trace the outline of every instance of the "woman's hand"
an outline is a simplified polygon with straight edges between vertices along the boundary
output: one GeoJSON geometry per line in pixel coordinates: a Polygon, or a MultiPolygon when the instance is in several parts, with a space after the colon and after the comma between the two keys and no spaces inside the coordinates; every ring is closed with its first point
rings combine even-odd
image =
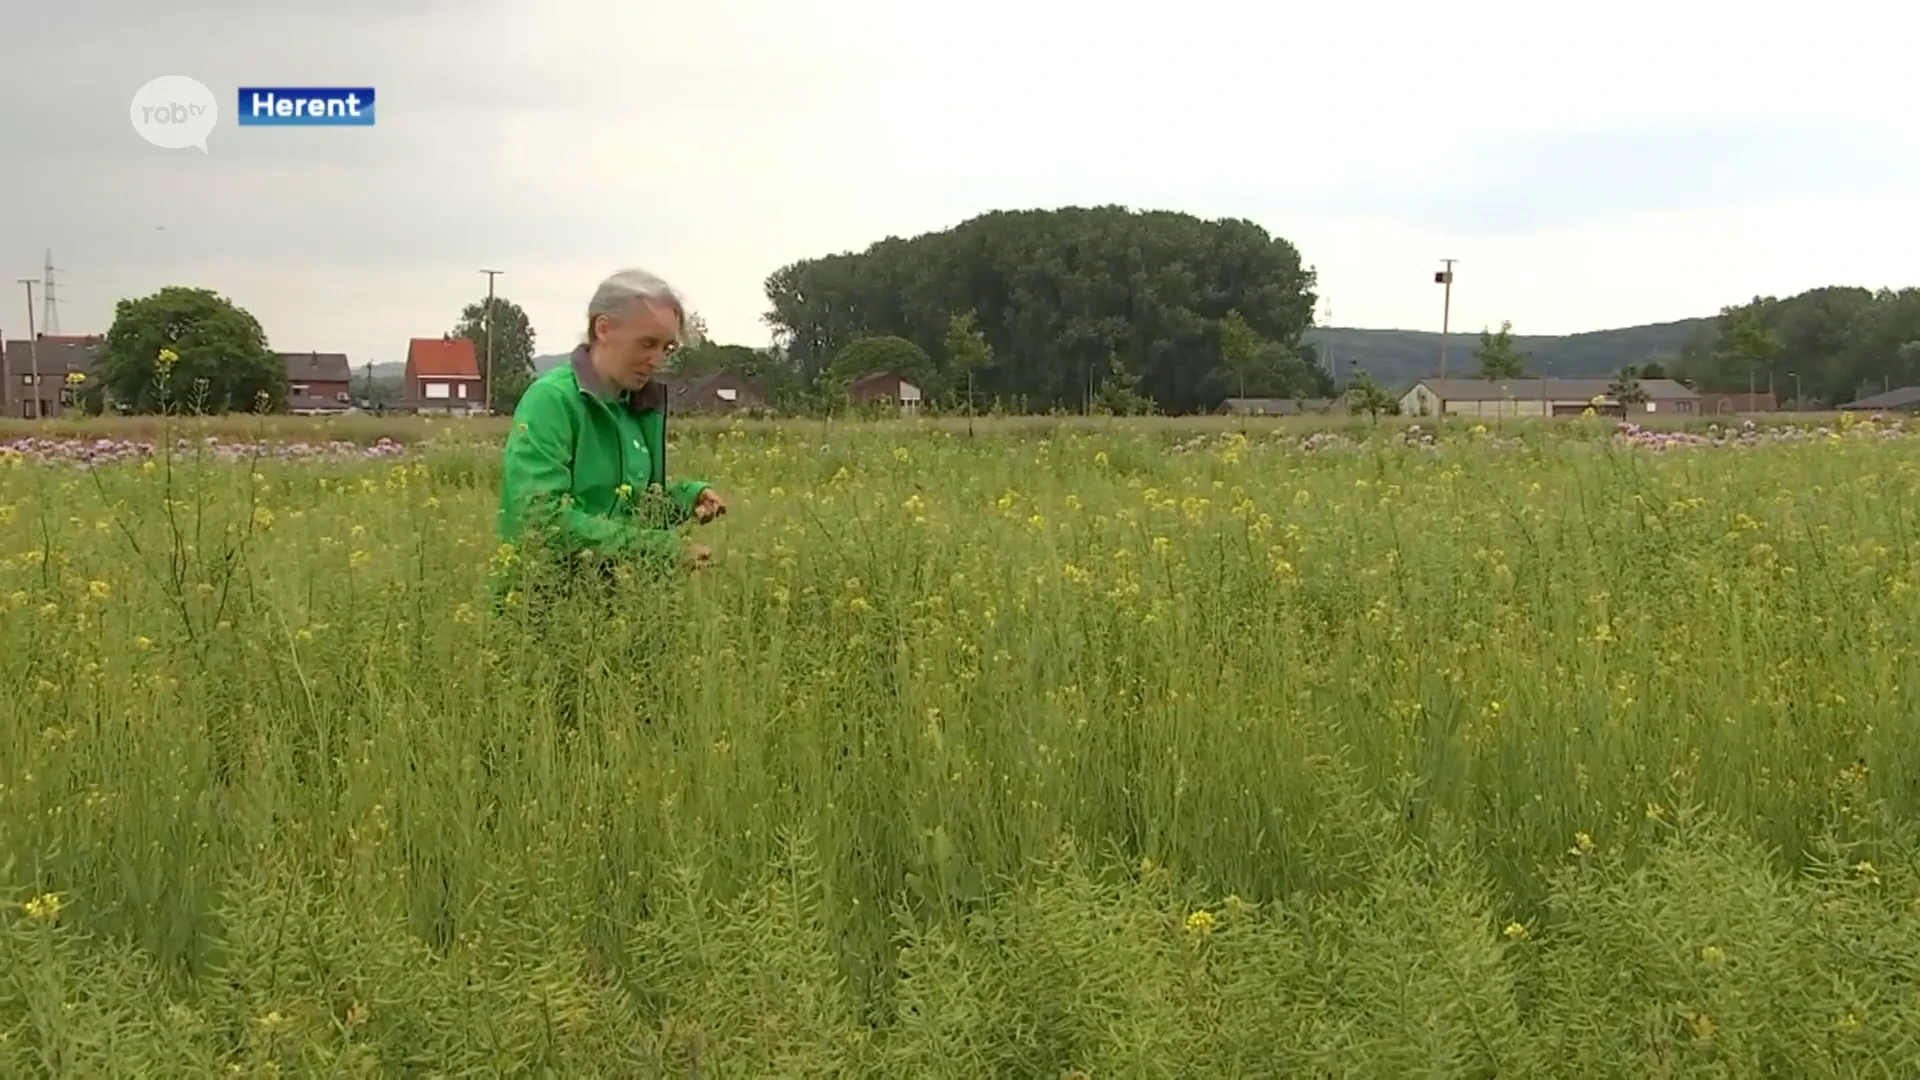
{"type": "Polygon", "coordinates": [[[724,500],[713,488],[709,487],[702,490],[695,502],[694,515],[700,523],[705,524],[724,514],[727,508],[724,500]]]}

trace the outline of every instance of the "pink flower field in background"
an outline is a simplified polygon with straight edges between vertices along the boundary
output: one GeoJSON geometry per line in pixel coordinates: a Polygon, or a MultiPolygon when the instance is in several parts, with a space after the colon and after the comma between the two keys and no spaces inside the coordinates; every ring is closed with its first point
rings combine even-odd
{"type": "MultiPolygon", "coordinates": [[[[201,440],[179,439],[174,443],[174,454],[184,457],[200,456],[222,461],[241,461],[257,457],[288,461],[343,461],[390,460],[406,455],[406,445],[384,437],[368,445],[347,441],[280,443],[224,440],[209,436],[201,440]]],[[[22,438],[0,442],[0,459],[42,464],[87,466],[151,460],[160,449],[155,442],[122,439],[22,438]]]]}

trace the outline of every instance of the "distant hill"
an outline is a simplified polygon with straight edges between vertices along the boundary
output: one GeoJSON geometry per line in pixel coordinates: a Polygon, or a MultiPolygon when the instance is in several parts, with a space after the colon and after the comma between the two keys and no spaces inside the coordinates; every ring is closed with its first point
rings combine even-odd
{"type": "MultiPolygon", "coordinates": [[[[1610,376],[1625,366],[1658,357],[1670,362],[1696,332],[1713,327],[1714,318],[1695,319],[1560,336],[1516,335],[1513,342],[1527,360],[1527,374],[1566,377],[1610,376]]],[[[1438,374],[1440,333],[1429,331],[1317,328],[1308,330],[1303,339],[1320,350],[1322,359],[1331,362],[1336,379],[1344,383],[1356,369],[1364,369],[1383,385],[1403,385],[1438,374]]],[[[1448,375],[1470,377],[1476,369],[1474,354],[1481,330],[1451,332],[1448,341],[1448,375]]]]}

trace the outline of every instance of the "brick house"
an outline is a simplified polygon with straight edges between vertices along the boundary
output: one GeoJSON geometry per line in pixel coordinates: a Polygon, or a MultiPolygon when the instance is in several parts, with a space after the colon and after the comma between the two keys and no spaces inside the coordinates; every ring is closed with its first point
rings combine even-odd
{"type": "Polygon", "coordinates": [[[343,412],[351,408],[351,366],[345,353],[295,352],[276,354],[284,364],[288,383],[286,404],[289,413],[297,415],[325,415],[343,412]]]}
{"type": "Polygon", "coordinates": [[[853,402],[860,405],[896,405],[903,416],[917,413],[923,397],[921,389],[899,373],[891,371],[875,371],[866,373],[852,381],[848,388],[848,395],[853,402]]]}
{"type": "Polygon", "coordinates": [[[9,418],[58,418],[64,413],[77,410],[81,387],[70,379],[77,374],[84,380],[100,379],[100,355],[104,338],[98,335],[40,335],[32,341],[22,340],[6,341],[0,348],[0,413],[9,418]]]}
{"type": "Polygon", "coordinates": [[[404,366],[403,384],[400,397],[404,407],[419,412],[459,414],[477,414],[485,411],[483,382],[473,341],[444,335],[441,339],[411,338],[404,366]]]}
{"type": "Polygon", "coordinates": [[[734,372],[716,372],[711,374],[686,376],[664,375],[659,377],[669,391],[669,409],[675,412],[706,413],[727,413],[744,410],[759,410],[768,407],[765,395],[753,380],[734,372]]]}

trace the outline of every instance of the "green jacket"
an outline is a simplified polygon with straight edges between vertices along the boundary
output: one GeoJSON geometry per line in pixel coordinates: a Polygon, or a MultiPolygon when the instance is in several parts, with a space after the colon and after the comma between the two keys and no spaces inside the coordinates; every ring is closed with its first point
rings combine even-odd
{"type": "Polygon", "coordinates": [[[692,518],[697,498],[710,485],[699,480],[666,481],[666,387],[656,379],[637,393],[619,394],[602,382],[582,346],[564,363],[538,377],[519,400],[506,446],[498,524],[500,539],[530,556],[537,550],[573,559],[589,552],[607,561],[652,557],[670,560],[679,554],[681,540],[674,530],[692,518]]]}

